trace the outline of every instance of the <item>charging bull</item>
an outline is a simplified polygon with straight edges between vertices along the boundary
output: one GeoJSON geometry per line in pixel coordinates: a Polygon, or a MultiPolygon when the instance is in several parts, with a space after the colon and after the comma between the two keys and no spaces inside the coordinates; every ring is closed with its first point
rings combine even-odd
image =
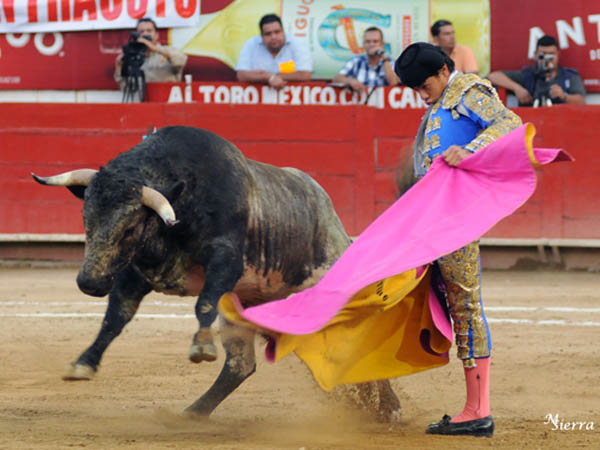
{"type": "MultiPolygon", "coordinates": [[[[344,250],[350,242],[326,192],[307,174],[292,168],[279,168],[247,159],[233,144],[206,130],[180,126],[161,129],[99,170],[82,169],[49,177],[32,176],[44,185],[66,186],[77,196],[84,199],[83,214],[86,239],[84,261],[76,280],[80,290],[92,296],[109,296],[107,309],[97,338],[70,367],[63,378],[67,380],[91,379],[97,370],[104,351],[134,316],[144,296],[153,291],[184,296],[198,295],[195,311],[200,329],[194,336],[188,357],[194,362],[213,361],[218,357],[210,327],[217,317],[217,302],[225,292],[235,291],[245,307],[284,297],[315,284],[344,250]]],[[[192,413],[208,415],[255,370],[254,333],[219,319],[220,335],[227,356],[222,371],[207,392],[186,410],[192,413]]],[[[357,402],[383,420],[393,420],[398,414],[399,403],[387,380],[349,387],[357,402]]]]}

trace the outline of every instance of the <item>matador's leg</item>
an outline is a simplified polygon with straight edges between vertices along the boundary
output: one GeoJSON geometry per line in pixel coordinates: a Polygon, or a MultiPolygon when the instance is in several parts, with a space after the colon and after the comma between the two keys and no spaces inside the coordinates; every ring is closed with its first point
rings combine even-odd
{"type": "Polygon", "coordinates": [[[488,324],[484,314],[481,296],[481,272],[480,255],[478,242],[473,242],[450,254],[444,256],[438,260],[441,273],[446,285],[447,296],[449,311],[453,321],[454,331],[456,336],[457,352],[458,358],[462,360],[465,368],[476,367],[475,359],[490,357],[491,342],[488,324]]]}

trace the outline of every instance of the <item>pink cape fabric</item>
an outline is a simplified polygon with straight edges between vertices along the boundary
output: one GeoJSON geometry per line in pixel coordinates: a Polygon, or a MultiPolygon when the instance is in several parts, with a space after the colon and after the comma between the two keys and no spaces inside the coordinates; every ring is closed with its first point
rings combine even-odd
{"type": "MultiPolygon", "coordinates": [[[[368,227],[353,243],[315,286],[286,298],[239,311],[243,318],[262,327],[276,332],[297,335],[310,334],[323,328],[344,306],[353,295],[364,287],[383,279],[429,263],[476,240],[503,218],[511,214],[531,196],[536,187],[536,175],[532,164],[533,154],[537,164],[573,160],[568,154],[559,149],[533,149],[531,144],[535,130],[532,124],[525,124],[462,161],[457,167],[451,167],[441,158],[437,158],[427,174],[368,227]]],[[[434,322],[444,335],[451,332],[443,311],[430,300],[434,322]]]]}

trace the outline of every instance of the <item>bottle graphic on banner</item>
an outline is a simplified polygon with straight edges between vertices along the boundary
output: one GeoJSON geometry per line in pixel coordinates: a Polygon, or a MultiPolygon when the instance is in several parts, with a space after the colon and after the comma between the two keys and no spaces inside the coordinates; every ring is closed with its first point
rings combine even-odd
{"type": "MultiPolygon", "coordinates": [[[[365,9],[346,9],[341,5],[332,6],[333,11],[323,20],[318,28],[318,40],[319,44],[324,50],[327,55],[334,59],[346,62],[353,57],[364,52],[361,43],[356,34],[355,21],[364,22],[369,26],[376,26],[382,30],[390,27],[391,19],[390,15],[379,14],[365,9]],[[346,46],[341,44],[337,37],[338,27],[343,27],[343,35],[346,41],[346,46]]],[[[390,44],[386,42],[385,49],[388,54],[391,51],[390,44]]]]}
{"type": "Polygon", "coordinates": [[[302,41],[308,46],[313,58],[313,78],[332,78],[349,59],[363,52],[362,41],[364,30],[375,25],[383,31],[386,44],[386,52],[394,59],[411,42],[428,40],[429,13],[429,3],[421,0],[406,0],[397,3],[384,0],[372,0],[368,2],[361,0],[322,0],[310,3],[305,0],[237,0],[219,12],[201,16],[201,26],[170,30],[169,42],[190,55],[213,57],[234,68],[243,45],[250,37],[259,35],[258,23],[263,15],[273,12],[281,17],[286,34],[302,41]]]}
{"type": "Polygon", "coordinates": [[[283,18],[291,27],[291,32],[295,37],[305,39],[313,56],[313,78],[330,78],[336,75],[346,62],[353,57],[363,53],[362,44],[364,32],[367,28],[375,26],[383,31],[386,53],[395,59],[405,47],[416,41],[426,41],[428,37],[429,15],[429,3],[421,0],[406,0],[402,2],[391,2],[384,0],[373,0],[368,2],[357,0],[322,0],[311,4],[306,27],[301,27],[303,23],[300,15],[302,0],[284,2],[283,18]]]}
{"type": "Polygon", "coordinates": [[[431,0],[432,12],[431,24],[440,19],[446,19],[453,23],[457,41],[460,44],[470,47],[474,54],[479,68],[479,75],[484,76],[488,74],[490,70],[490,13],[489,0],[464,0],[460,2],[453,0],[431,0]]]}

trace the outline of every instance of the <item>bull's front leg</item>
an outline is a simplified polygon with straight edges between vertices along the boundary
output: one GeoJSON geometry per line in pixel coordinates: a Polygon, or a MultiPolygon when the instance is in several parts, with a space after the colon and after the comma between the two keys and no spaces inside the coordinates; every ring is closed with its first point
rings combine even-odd
{"type": "Polygon", "coordinates": [[[200,296],[197,301],[195,309],[196,315],[199,321],[199,331],[195,333],[190,350],[189,357],[192,362],[197,363],[204,361],[211,362],[217,360],[217,350],[210,327],[216,318],[218,314],[217,310],[212,299],[200,296]]]}
{"type": "Polygon", "coordinates": [[[217,352],[212,333],[210,328],[218,314],[217,304],[222,295],[233,290],[243,271],[243,259],[241,253],[228,246],[224,246],[215,250],[209,263],[205,268],[205,283],[195,306],[195,311],[199,324],[199,330],[194,336],[190,349],[189,358],[192,362],[197,363],[204,361],[214,361],[217,357],[217,352]]]}
{"type": "Polygon", "coordinates": [[[81,380],[90,380],[96,373],[103,354],[109,345],[121,332],[124,327],[134,316],[143,297],[152,290],[150,285],[140,278],[133,270],[129,268],[119,274],[109,295],[108,306],[98,335],[94,342],[83,352],[75,362],[71,363],[62,379],[70,381],[81,380]]]}
{"type": "Polygon", "coordinates": [[[187,408],[185,412],[200,416],[209,416],[215,408],[247,378],[254,373],[256,366],[254,347],[254,332],[250,329],[234,326],[221,317],[220,322],[220,328],[222,341],[226,354],[226,360],[218,377],[206,393],[187,408]]]}

